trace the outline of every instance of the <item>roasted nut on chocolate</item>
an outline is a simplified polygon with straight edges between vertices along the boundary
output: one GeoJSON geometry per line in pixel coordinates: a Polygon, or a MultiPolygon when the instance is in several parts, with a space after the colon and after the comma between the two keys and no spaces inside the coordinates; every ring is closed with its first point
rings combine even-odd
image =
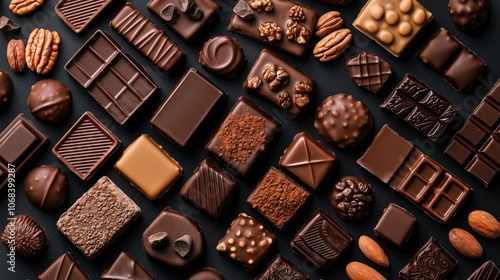
{"type": "Polygon", "coordinates": [[[277,104],[282,108],[286,109],[291,107],[292,103],[291,97],[290,96],[288,92],[283,92],[278,95],[278,97],[277,104]]]}
{"type": "Polygon", "coordinates": [[[304,94],[296,94],[295,97],[295,104],[299,107],[301,108],[305,106],[309,103],[310,99],[308,95],[304,94]]]}
{"type": "Polygon", "coordinates": [[[185,13],[189,11],[195,4],[195,0],[178,0],[178,4],[179,8],[180,11],[185,13]]]}
{"type": "Polygon", "coordinates": [[[264,22],[260,24],[258,28],[261,36],[266,38],[269,42],[277,41],[281,40],[282,35],[282,31],[281,27],[279,27],[277,23],[273,22],[264,22]]]}
{"type": "Polygon", "coordinates": [[[39,74],[47,74],[53,67],[58,56],[58,50],[60,42],[59,34],[55,31],[51,31],[44,29],[40,28],[36,28],[30,35],[26,49],[26,62],[29,69],[39,74]]]}
{"type": "Polygon", "coordinates": [[[15,14],[19,15],[23,15],[31,12],[44,3],[44,0],[12,0],[9,6],[9,9],[15,14]]]}
{"type": "Polygon", "coordinates": [[[271,0],[255,0],[251,3],[251,7],[257,11],[257,12],[261,12],[264,8],[264,11],[269,12],[273,10],[273,5],[271,0]]]}
{"type": "Polygon", "coordinates": [[[280,67],[278,67],[274,64],[267,64],[264,68],[262,74],[264,80],[269,83],[268,84],[269,88],[273,90],[285,85],[288,81],[288,74],[285,70],[280,67]]]}
{"type": "Polygon", "coordinates": [[[175,22],[178,12],[177,13],[177,8],[172,3],[168,3],[160,12],[160,17],[164,19],[166,21],[173,24],[175,22]]]}
{"type": "Polygon", "coordinates": [[[253,11],[250,6],[246,1],[240,1],[234,6],[233,11],[233,12],[241,18],[247,20],[253,18],[254,14],[253,11]]]}
{"type": "Polygon", "coordinates": [[[196,21],[200,20],[203,16],[203,11],[199,6],[195,4],[193,8],[188,12],[189,17],[193,20],[196,21]]]}
{"type": "Polygon", "coordinates": [[[151,247],[155,248],[159,248],[164,246],[167,242],[168,233],[163,231],[152,234],[148,238],[148,242],[151,247]]]}
{"type": "Polygon", "coordinates": [[[1,239],[4,245],[9,248],[14,247],[15,253],[24,258],[31,258],[43,252],[49,244],[48,236],[44,228],[41,226],[33,219],[29,216],[25,215],[16,215],[7,224],[2,234],[1,239]]]}
{"type": "Polygon", "coordinates": [[[304,15],[302,6],[298,5],[296,5],[291,8],[290,9],[289,14],[289,18],[295,21],[301,21],[305,20],[305,15],[304,15]]]}
{"type": "Polygon", "coordinates": [[[244,83],[244,88],[247,89],[257,89],[260,85],[262,81],[260,77],[253,77],[249,79],[247,79],[244,83]]]}
{"type": "Polygon", "coordinates": [[[262,74],[263,78],[266,82],[270,82],[274,80],[276,77],[277,67],[275,64],[269,63],[264,68],[262,74]]]}
{"type": "Polygon", "coordinates": [[[183,235],[183,236],[179,238],[174,241],[173,246],[174,250],[179,254],[179,256],[183,257],[183,258],[188,255],[191,250],[191,248],[193,241],[192,237],[189,235],[183,235]]]}
{"type": "Polygon", "coordinates": [[[307,95],[311,93],[312,91],[312,86],[304,82],[297,82],[295,86],[295,93],[298,94],[307,94],[307,95]]]}
{"type": "Polygon", "coordinates": [[[339,29],[343,24],[343,19],[341,16],[340,12],[336,11],[330,11],[321,16],[317,21],[316,26],[316,31],[315,35],[319,37],[323,37],[339,29]]]}
{"type": "Polygon", "coordinates": [[[286,34],[287,39],[294,41],[299,44],[305,44],[310,34],[308,28],[303,25],[295,21],[291,21],[287,23],[287,27],[286,34]]]}
{"type": "Polygon", "coordinates": [[[25,58],[25,52],[26,52],[24,43],[22,40],[18,39],[14,39],[10,40],[7,46],[7,61],[9,65],[13,72],[18,73],[20,73],[24,71],[26,63],[25,58]]]}
{"type": "Polygon", "coordinates": [[[340,56],[349,45],[352,40],[352,35],[350,29],[344,28],[335,31],[331,33],[318,42],[315,47],[313,51],[314,56],[322,62],[328,62],[333,60],[340,56]]]}

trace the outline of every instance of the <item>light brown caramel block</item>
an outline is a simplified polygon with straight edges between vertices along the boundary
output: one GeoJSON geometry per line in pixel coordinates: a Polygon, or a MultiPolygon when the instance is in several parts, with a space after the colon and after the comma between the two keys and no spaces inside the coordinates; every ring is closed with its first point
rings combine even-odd
{"type": "Polygon", "coordinates": [[[150,199],[154,200],[162,197],[182,174],[182,167],[166,152],[155,141],[145,134],[143,134],[132,143],[123,153],[120,159],[116,162],[115,167],[121,175],[125,177],[130,183],[150,199]]]}
{"type": "Polygon", "coordinates": [[[363,8],[354,22],[353,26],[370,38],[375,41],[396,57],[399,57],[404,50],[417,35],[433,18],[432,13],[416,0],[369,0],[363,8]]]}

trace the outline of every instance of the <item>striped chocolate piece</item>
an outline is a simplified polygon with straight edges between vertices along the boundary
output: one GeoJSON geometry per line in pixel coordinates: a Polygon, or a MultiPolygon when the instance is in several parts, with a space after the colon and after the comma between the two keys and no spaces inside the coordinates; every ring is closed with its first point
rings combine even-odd
{"type": "Polygon", "coordinates": [[[117,15],[109,24],[111,27],[138,51],[148,58],[159,69],[164,72],[170,72],[176,69],[184,60],[185,54],[162,30],[158,28],[135,8],[131,3],[127,3],[117,15]]]}
{"type": "Polygon", "coordinates": [[[55,10],[58,15],[74,32],[78,34],[85,30],[96,18],[113,0],[87,0],[83,1],[79,0],[62,0],[55,6],[55,10]]]}
{"type": "Polygon", "coordinates": [[[37,277],[40,280],[67,279],[68,280],[86,280],[90,279],[86,273],[82,269],[78,263],[74,258],[70,252],[66,252],[57,259],[43,272],[37,277]]]}
{"type": "Polygon", "coordinates": [[[82,116],[70,129],[53,148],[53,153],[72,171],[83,180],[90,179],[99,168],[119,147],[121,143],[119,139],[106,128],[92,113],[87,111],[82,116]]]}
{"type": "Polygon", "coordinates": [[[491,260],[489,260],[475,270],[467,280],[499,280],[500,278],[500,271],[491,260]]]}

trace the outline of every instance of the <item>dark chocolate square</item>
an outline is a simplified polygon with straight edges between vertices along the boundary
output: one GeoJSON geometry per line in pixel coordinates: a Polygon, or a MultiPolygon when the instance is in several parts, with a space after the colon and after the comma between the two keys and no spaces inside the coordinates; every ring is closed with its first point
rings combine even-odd
{"type": "Polygon", "coordinates": [[[254,164],[272,141],[282,124],[250,100],[242,96],[235,103],[229,114],[219,128],[217,132],[209,141],[206,146],[206,150],[214,157],[225,164],[237,174],[246,177],[254,164]]]}
{"type": "Polygon", "coordinates": [[[294,280],[305,280],[309,279],[307,275],[302,272],[299,268],[292,263],[282,255],[278,254],[269,264],[266,269],[257,276],[254,280],[283,280],[287,279],[294,280]]]}
{"type": "Polygon", "coordinates": [[[417,55],[418,60],[419,59],[430,68],[441,73],[443,73],[453,61],[458,53],[462,50],[461,46],[454,37],[450,35],[448,31],[444,29],[440,29],[434,36],[432,40],[429,40],[425,46],[421,49],[417,55]]]}
{"type": "Polygon", "coordinates": [[[321,209],[316,209],[309,219],[302,227],[294,237],[291,242],[291,246],[293,251],[311,263],[320,270],[324,270],[331,266],[335,260],[347,250],[353,242],[352,236],[330,216],[321,209]]]}
{"type": "Polygon", "coordinates": [[[209,116],[226,96],[226,94],[209,80],[193,68],[190,68],[177,84],[168,97],[158,109],[150,121],[153,128],[173,143],[182,149],[187,148],[199,129],[206,121],[209,116]]]}
{"type": "Polygon", "coordinates": [[[338,161],[335,154],[306,132],[300,132],[293,138],[292,142],[284,152],[283,156],[280,158],[279,165],[297,177],[309,186],[312,190],[316,191],[319,190],[321,184],[335,165],[337,165],[338,161]]]}
{"type": "Polygon", "coordinates": [[[401,248],[405,245],[414,229],[417,223],[417,219],[410,213],[405,209],[395,204],[390,203],[385,209],[377,224],[374,229],[375,234],[380,237],[401,248]]]}
{"type": "Polygon", "coordinates": [[[247,199],[247,203],[255,210],[261,214],[270,222],[281,231],[286,228],[289,223],[304,207],[310,198],[310,193],[292,180],[287,176],[272,166],[254,190],[247,199]]]}
{"type": "Polygon", "coordinates": [[[203,210],[214,218],[218,218],[227,205],[232,201],[239,191],[239,183],[221,168],[210,160],[204,160],[199,165],[188,180],[186,182],[180,191],[180,196],[192,203],[198,208],[203,210]]]}
{"type": "Polygon", "coordinates": [[[448,83],[456,89],[460,91],[465,91],[470,88],[475,84],[477,80],[484,72],[486,68],[486,63],[470,50],[464,48],[459,54],[451,65],[447,69],[444,73],[444,77],[448,83]]]}
{"type": "Polygon", "coordinates": [[[459,262],[450,254],[432,237],[427,242],[415,255],[406,266],[401,269],[398,276],[406,280],[421,279],[433,279],[437,280],[444,279],[448,273],[456,267],[459,262]]]}

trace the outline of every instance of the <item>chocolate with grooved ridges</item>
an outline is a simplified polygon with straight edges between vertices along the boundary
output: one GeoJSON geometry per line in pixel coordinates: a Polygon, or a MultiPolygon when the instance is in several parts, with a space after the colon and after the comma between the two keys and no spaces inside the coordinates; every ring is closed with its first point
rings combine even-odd
{"type": "Polygon", "coordinates": [[[262,96],[274,105],[282,110],[284,114],[295,117],[303,111],[312,100],[316,90],[316,84],[314,80],[292,65],[267,49],[263,49],[248,74],[243,86],[246,92],[254,93],[262,96]],[[252,82],[259,81],[258,85],[252,82]],[[282,75],[286,73],[286,77],[282,75]]]}
{"type": "Polygon", "coordinates": [[[207,267],[198,270],[193,274],[188,277],[187,280],[225,280],[225,278],[220,272],[215,269],[207,267]]]}
{"type": "Polygon", "coordinates": [[[106,280],[124,279],[145,280],[153,280],[152,275],[138,262],[128,253],[122,251],[112,265],[101,274],[101,279],[106,280]]]}
{"type": "Polygon", "coordinates": [[[8,178],[10,178],[9,174],[21,172],[28,162],[38,154],[48,143],[51,140],[21,113],[12,120],[12,121],[0,134],[0,190],[7,186],[8,178]]]}
{"type": "Polygon", "coordinates": [[[386,125],[384,125],[362,157],[358,159],[357,163],[404,196],[420,208],[429,216],[439,222],[446,224],[450,222],[472,192],[472,188],[463,182],[456,176],[416,148],[413,143],[404,139],[386,125]]]}
{"type": "Polygon", "coordinates": [[[399,84],[387,98],[386,101],[379,106],[393,113],[405,121],[416,129],[422,134],[434,141],[438,141],[458,113],[458,108],[451,103],[438,93],[409,74],[406,74],[399,84]]]}
{"type": "Polygon", "coordinates": [[[284,152],[279,161],[279,165],[297,177],[309,186],[314,191],[318,191],[322,183],[332,169],[338,164],[338,160],[333,152],[329,150],[323,145],[306,132],[300,132],[293,138],[292,142],[284,152]]]}
{"type": "Polygon", "coordinates": [[[88,260],[92,260],[100,254],[107,246],[127,229],[142,213],[140,208],[116,185],[107,177],[105,176],[100,179],[86,192],[65,212],[61,215],[56,224],[58,230],[82,252],[88,260]]]}
{"type": "Polygon", "coordinates": [[[385,209],[377,224],[374,229],[375,234],[380,237],[390,242],[400,248],[401,248],[406,244],[418,222],[414,215],[410,213],[405,209],[396,204],[390,203],[385,209]]]}
{"type": "Polygon", "coordinates": [[[500,87],[500,79],[494,86],[469,117],[463,126],[457,133],[449,144],[444,153],[449,156],[466,169],[469,173],[473,175],[487,187],[495,181],[500,171],[500,87]]]}
{"type": "Polygon", "coordinates": [[[74,32],[78,34],[84,31],[97,17],[108,6],[114,0],[87,0],[83,1],[79,0],[62,0],[55,6],[55,10],[58,15],[74,32]]]}
{"type": "Polygon", "coordinates": [[[439,280],[445,278],[447,274],[457,266],[458,262],[451,254],[449,254],[432,236],[427,242],[415,255],[406,266],[399,271],[399,277],[407,280],[420,279],[439,280]]]}
{"type": "Polygon", "coordinates": [[[162,30],[157,27],[143,15],[142,15],[129,1],[109,24],[109,25],[138,51],[148,58],[159,69],[164,72],[171,72],[176,70],[185,59],[185,54],[162,30]]]}
{"type": "Polygon", "coordinates": [[[353,242],[353,237],[329,215],[321,209],[316,209],[309,219],[292,239],[291,244],[292,250],[300,256],[313,264],[318,270],[324,270],[331,266],[335,260],[349,248],[353,242]]]}
{"type": "Polygon", "coordinates": [[[75,280],[88,280],[90,279],[80,266],[78,262],[74,258],[70,252],[66,252],[57,259],[43,272],[38,276],[38,280],[52,280],[56,279],[75,280]]]}
{"type": "Polygon", "coordinates": [[[69,182],[65,174],[57,167],[48,165],[42,165],[30,171],[26,178],[24,185],[24,190],[29,201],[35,206],[42,209],[47,210],[59,208],[67,203],[69,196],[69,182]]]}
{"type": "Polygon", "coordinates": [[[194,138],[198,130],[205,124],[207,120],[215,110],[228,95],[224,92],[194,68],[190,68],[179,81],[167,98],[159,108],[149,122],[155,130],[174,144],[182,149],[186,149],[194,138]]]}
{"type": "Polygon", "coordinates": [[[491,260],[488,260],[478,268],[471,274],[467,280],[499,280],[500,278],[500,271],[491,260]]]}
{"type": "Polygon", "coordinates": [[[83,180],[87,180],[91,178],[104,163],[108,159],[114,154],[121,144],[121,141],[98,120],[92,113],[87,111],[80,118],[61,139],[54,147],[52,151],[67,167],[83,180]]]}
{"type": "Polygon", "coordinates": [[[10,251],[14,251],[15,255],[25,258],[32,258],[38,256],[44,252],[49,244],[49,238],[44,228],[28,215],[22,214],[9,218],[7,223],[1,235],[1,241],[10,251]]]}
{"type": "Polygon", "coordinates": [[[225,164],[238,175],[246,177],[251,168],[273,139],[281,125],[281,123],[251,101],[245,97],[239,97],[229,114],[219,128],[218,131],[206,145],[206,150],[217,159],[225,164]],[[236,135],[233,131],[239,131],[236,135]]]}
{"type": "Polygon", "coordinates": [[[211,216],[217,218],[221,215],[226,206],[233,200],[238,193],[239,189],[239,183],[231,176],[216,164],[209,160],[203,160],[196,169],[191,176],[186,182],[180,191],[181,197],[192,203],[198,208],[203,210],[211,216]]]}
{"type": "Polygon", "coordinates": [[[149,258],[169,267],[177,269],[185,269],[191,267],[200,259],[206,250],[205,239],[204,235],[197,221],[190,217],[174,210],[166,206],[144,231],[142,237],[142,245],[145,252],[149,258]],[[186,256],[182,257],[178,254],[174,248],[174,241],[186,235],[192,238],[190,250],[186,256]],[[166,244],[162,247],[153,248],[148,241],[148,237],[158,232],[168,232],[166,244]]]}
{"type": "Polygon", "coordinates": [[[202,49],[199,54],[199,63],[205,70],[215,76],[225,79],[236,76],[242,70],[246,64],[247,58],[241,46],[236,39],[228,36],[216,36],[205,42],[202,49]]]}
{"type": "Polygon", "coordinates": [[[292,263],[282,255],[278,254],[269,264],[265,270],[254,279],[257,280],[274,280],[278,279],[279,280],[284,279],[301,280],[305,280],[309,279],[307,275],[302,272],[297,266],[292,263]]]}
{"type": "Polygon", "coordinates": [[[101,30],[97,30],[66,64],[65,69],[79,83],[120,125],[125,125],[156,92],[159,88],[156,84],[139,64],[128,55],[121,48],[111,37],[101,30]]]}
{"type": "Polygon", "coordinates": [[[374,54],[367,52],[361,52],[361,53],[349,59],[346,64],[346,67],[351,78],[359,87],[362,87],[371,92],[377,94],[382,88],[386,82],[393,73],[391,66],[386,61],[374,54]]]}
{"type": "MultiPolygon", "coordinates": [[[[285,0],[272,0],[273,7],[271,11],[266,11],[263,9],[259,12],[255,8],[252,19],[244,19],[233,12],[229,26],[227,27],[228,31],[253,39],[276,48],[282,51],[287,52],[300,58],[305,59],[307,55],[310,43],[311,43],[317,16],[315,11],[307,6],[293,1],[285,0]],[[262,30],[267,29],[260,26],[267,23],[276,23],[281,30],[281,35],[280,39],[275,38],[271,39],[267,36],[263,36],[262,30]],[[290,10],[296,5],[300,7],[305,18],[297,21],[294,19],[290,18],[290,10]],[[297,28],[292,27],[291,23],[298,23],[297,28]],[[302,31],[302,36],[296,36],[302,31]],[[289,28],[289,34],[286,33],[289,28]]],[[[251,5],[254,0],[241,0],[246,2],[251,5]]]]}
{"type": "Polygon", "coordinates": [[[441,28],[426,44],[417,54],[417,58],[428,67],[443,75],[444,79],[454,88],[460,92],[464,92],[471,88],[477,83],[478,79],[486,70],[486,63],[473,52],[454,37],[446,29],[441,28]]]}
{"type": "Polygon", "coordinates": [[[150,0],[147,7],[153,14],[173,31],[179,37],[188,44],[195,44],[200,40],[204,33],[210,25],[210,23],[218,18],[218,12],[220,7],[216,1],[212,0],[196,0],[195,2],[198,7],[203,13],[200,19],[195,20],[191,18],[189,12],[181,12],[178,0],[150,0]],[[164,10],[169,4],[173,5],[177,10],[177,14],[174,21],[170,21],[163,17],[164,10]]]}

